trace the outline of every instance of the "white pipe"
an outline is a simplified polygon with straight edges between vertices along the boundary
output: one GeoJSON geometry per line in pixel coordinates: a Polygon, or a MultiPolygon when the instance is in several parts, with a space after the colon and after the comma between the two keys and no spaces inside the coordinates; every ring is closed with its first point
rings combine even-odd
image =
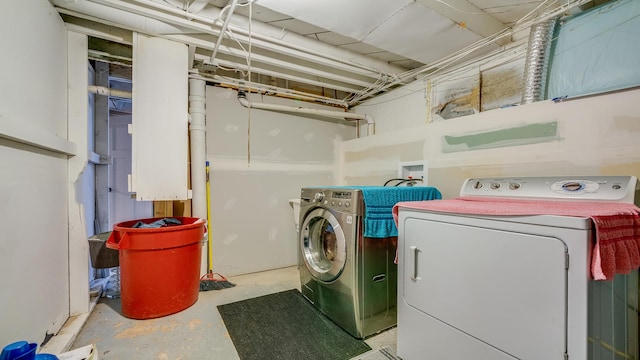
{"type": "Polygon", "coordinates": [[[206,85],[205,81],[198,79],[189,79],[189,105],[190,121],[189,125],[190,139],[191,169],[192,203],[192,214],[194,217],[207,218],[206,195],[206,127],[205,104],[205,93],[206,85]]]}
{"type": "MultiPolygon", "coordinates": [[[[301,92],[294,90],[256,83],[252,83],[251,87],[255,91],[265,94],[273,95],[271,94],[281,95],[287,97],[293,97],[297,99],[320,103],[346,108],[347,107],[346,103],[342,100],[301,92]]],[[[193,78],[198,78],[206,81],[215,82],[224,85],[236,88],[240,88],[246,85],[246,81],[239,79],[226,77],[218,75],[213,75],[201,74],[194,70],[189,76],[193,78]]]]}
{"type": "Polygon", "coordinates": [[[217,54],[218,49],[221,43],[227,29],[228,25],[237,5],[237,0],[232,0],[232,2],[229,8],[229,12],[227,15],[221,28],[218,36],[217,41],[213,50],[210,60],[213,63],[217,54]]]}
{"type": "Polygon", "coordinates": [[[85,18],[91,21],[96,21],[111,26],[123,28],[128,30],[141,32],[150,35],[154,35],[184,33],[186,29],[183,27],[173,25],[166,19],[159,17],[153,18],[148,15],[146,16],[130,11],[119,9],[109,5],[96,3],[85,0],[70,1],[68,0],[50,0],[54,5],[58,7],[56,10],[65,9],[75,11],[74,16],[85,18]]]}
{"type": "MultiPolygon", "coordinates": [[[[206,116],[205,105],[206,81],[198,79],[189,79],[189,120],[191,169],[192,207],[192,216],[200,218],[207,219],[206,168],[206,116]]],[[[201,273],[204,274],[207,270],[207,263],[208,251],[203,251],[201,259],[201,273]]],[[[208,238],[204,238],[203,249],[208,249],[208,238]]],[[[211,231],[209,223],[207,225],[207,231],[211,231]]]]}
{"type": "Polygon", "coordinates": [[[109,87],[98,86],[92,85],[88,85],[88,91],[95,94],[114,97],[130,99],[132,98],[132,93],[127,91],[108,88],[109,87]]]}
{"type": "MultiPolygon", "coordinates": [[[[351,71],[377,77],[382,71],[391,74],[403,73],[406,69],[344,49],[316,41],[308,37],[286,31],[281,28],[265,23],[256,22],[251,24],[254,32],[250,35],[256,40],[265,40],[275,45],[277,44],[325,59],[329,62],[336,62],[336,64],[342,64],[351,71]],[[282,40],[286,37],[286,41],[282,40]]],[[[69,9],[87,8],[86,2],[91,2],[109,8],[96,11],[79,11],[102,19],[109,10],[118,9],[125,13],[110,18],[112,22],[117,24],[121,23],[120,19],[131,14],[136,14],[150,18],[156,18],[180,26],[210,34],[219,35],[218,33],[211,30],[211,25],[220,14],[221,10],[214,6],[208,6],[201,10],[199,14],[191,13],[185,14],[184,10],[150,0],[132,0],[128,2],[117,0],[50,0],[54,5],[69,9]],[[155,11],[143,6],[153,7],[155,11]],[[199,23],[190,20],[200,21],[199,23]]],[[[248,19],[239,15],[232,20],[242,25],[228,25],[237,34],[242,34],[248,36],[248,19]]],[[[181,31],[165,32],[163,34],[175,34],[181,31]]],[[[160,34],[153,31],[151,35],[160,34]]]]}
{"type": "Polygon", "coordinates": [[[243,92],[238,92],[238,99],[241,105],[247,108],[267,110],[282,112],[288,112],[299,113],[346,120],[366,120],[368,125],[368,136],[375,135],[375,123],[372,117],[368,115],[362,114],[333,111],[299,107],[293,107],[281,105],[264,103],[254,103],[249,101],[249,100],[243,92]]]}
{"type": "MultiPolygon", "coordinates": [[[[214,44],[202,44],[199,38],[190,34],[194,31],[219,36],[221,34],[211,27],[214,18],[191,14],[186,18],[181,10],[170,6],[158,4],[148,0],[137,0],[134,4],[116,0],[51,0],[60,12],[76,11],[73,16],[85,17],[89,16],[90,20],[155,36],[159,36],[205,48],[212,48],[214,44]],[[154,8],[145,8],[143,4],[154,8]],[[208,20],[208,24],[203,24],[204,20],[208,20]],[[192,18],[201,22],[191,21],[192,18]]],[[[300,45],[293,45],[267,35],[263,35],[253,32],[253,45],[258,44],[273,51],[283,52],[292,57],[303,59],[326,66],[371,78],[368,82],[360,78],[353,81],[335,78],[335,73],[324,71],[319,74],[316,67],[303,68],[297,69],[312,76],[321,76],[347,82],[338,89],[339,84],[314,81],[314,85],[350,92],[354,89],[346,90],[349,84],[355,82],[354,86],[369,86],[371,82],[380,77],[380,71],[360,65],[367,63],[364,56],[338,48],[301,36],[287,35],[288,40],[300,39],[300,45]]],[[[209,6],[203,11],[218,16],[220,13],[215,6],[209,6]]],[[[237,38],[243,38],[237,33],[247,33],[230,23],[229,29],[233,29],[237,38]]],[[[255,23],[253,27],[261,27],[266,31],[276,28],[272,25],[255,23]]],[[[385,69],[388,64],[380,62],[375,64],[379,69],[385,69]]],[[[231,54],[226,47],[222,46],[219,51],[231,54]]],[[[282,66],[271,61],[269,65],[282,66]]],[[[306,78],[303,82],[311,81],[306,78]]]]}
{"type": "MultiPolygon", "coordinates": [[[[300,68],[304,74],[310,74],[309,78],[295,75],[291,75],[275,71],[269,70],[267,67],[251,65],[251,69],[253,73],[259,73],[263,75],[272,76],[287,80],[300,82],[322,87],[324,87],[346,92],[348,93],[360,91],[360,89],[353,86],[357,81],[353,81],[345,80],[345,82],[316,81],[315,78],[324,75],[313,75],[314,69],[304,70],[304,68],[300,68]]],[[[248,71],[249,67],[246,65],[229,61],[222,61],[218,60],[216,64],[228,67],[233,67],[240,70],[248,71]]],[[[288,65],[289,69],[295,70],[297,67],[292,64],[288,65]]],[[[329,75],[324,77],[330,80],[333,76],[329,75]]],[[[367,82],[362,86],[370,86],[367,82]]],[[[196,53],[196,59],[201,57],[196,53]]]]}
{"type": "MultiPolygon", "coordinates": [[[[357,91],[364,87],[371,86],[371,78],[367,78],[357,79],[356,76],[346,76],[342,75],[334,69],[326,69],[305,65],[301,65],[292,63],[267,56],[253,53],[251,56],[253,61],[281,68],[286,68],[296,73],[302,73],[309,76],[309,78],[291,75],[289,77],[303,79],[302,81],[310,82],[310,79],[323,78],[335,81],[345,85],[332,84],[339,90],[350,92],[357,91]]],[[[235,63],[229,60],[219,59],[211,63],[228,67],[233,66],[238,69],[248,71],[248,65],[240,63],[235,63]]],[[[226,47],[225,53],[231,56],[240,58],[244,57],[244,53],[240,50],[226,47]]],[[[267,69],[265,65],[265,69],[260,69],[258,72],[265,75],[284,77],[275,71],[267,69]]],[[[203,57],[198,54],[198,58],[203,57]]],[[[251,67],[255,70],[255,65],[251,67]]],[[[321,83],[319,80],[314,82],[321,83]]]]}
{"type": "MultiPolygon", "coordinates": [[[[247,36],[251,35],[256,40],[260,39],[285,46],[292,49],[298,49],[304,52],[343,63],[356,68],[351,70],[357,72],[358,70],[371,71],[376,73],[385,72],[391,74],[401,73],[407,69],[348,50],[314,40],[310,37],[291,32],[283,28],[266,23],[256,21],[251,23],[253,33],[249,34],[249,17],[238,15],[233,17],[233,24],[228,26],[233,32],[247,36]]],[[[209,24],[220,16],[222,10],[215,6],[211,5],[200,10],[198,15],[194,14],[187,14],[188,18],[209,24]]],[[[148,5],[160,10],[171,12],[177,15],[185,15],[180,9],[172,8],[162,3],[151,0],[121,0],[148,5]]],[[[88,0],[92,1],[111,1],[109,0],[88,0]]]]}

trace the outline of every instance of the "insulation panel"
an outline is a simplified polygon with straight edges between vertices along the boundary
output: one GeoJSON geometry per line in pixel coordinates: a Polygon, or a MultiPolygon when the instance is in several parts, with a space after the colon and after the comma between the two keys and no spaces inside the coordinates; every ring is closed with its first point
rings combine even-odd
{"type": "Polygon", "coordinates": [[[134,34],[132,141],[132,162],[131,191],[136,192],[136,199],[140,201],[147,200],[185,200],[189,198],[187,183],[188,165],[188,47],[183,44],[163,39],[134,34]]]}

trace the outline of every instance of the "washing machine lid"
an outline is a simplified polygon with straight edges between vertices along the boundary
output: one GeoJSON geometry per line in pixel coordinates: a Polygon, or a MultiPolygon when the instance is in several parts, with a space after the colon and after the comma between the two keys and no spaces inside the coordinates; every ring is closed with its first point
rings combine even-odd
{"type": "Polygon", "coordinates": [[[302,256],[304,264],[315,279],[324,282],[333,282],[340,276],[346,264],[347,258],[347,242],[345,233],[339,220],[332,212],[325,208],[321,207],[317,207],[306,214],[300,229],[300,240],[302,256]]]}

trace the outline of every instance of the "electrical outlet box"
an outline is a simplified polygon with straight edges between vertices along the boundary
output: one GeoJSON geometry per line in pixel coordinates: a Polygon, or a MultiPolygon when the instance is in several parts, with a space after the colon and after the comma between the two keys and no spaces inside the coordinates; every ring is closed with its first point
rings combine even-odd
{"type": "Polygon", "coordinates": [[[403,178],[422,179],[422,183],[415,184],[421,186],[426,186],[428,177],[426,163],[426,161],[412,161],[410,162],[403,162],[399,164],[398,175],[399,178],[403,178]]]}

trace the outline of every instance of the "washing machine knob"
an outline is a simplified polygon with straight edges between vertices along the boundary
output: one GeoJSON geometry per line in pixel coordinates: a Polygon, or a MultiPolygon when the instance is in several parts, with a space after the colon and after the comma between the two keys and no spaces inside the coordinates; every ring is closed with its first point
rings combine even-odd
{"type": "Polygon", "coordinates": [[[316,202],[318,202],[319,203],[323,201],[325,196],[324,194],[325,193],[319,192],[315,194],[315,198],[316,202]]]}

